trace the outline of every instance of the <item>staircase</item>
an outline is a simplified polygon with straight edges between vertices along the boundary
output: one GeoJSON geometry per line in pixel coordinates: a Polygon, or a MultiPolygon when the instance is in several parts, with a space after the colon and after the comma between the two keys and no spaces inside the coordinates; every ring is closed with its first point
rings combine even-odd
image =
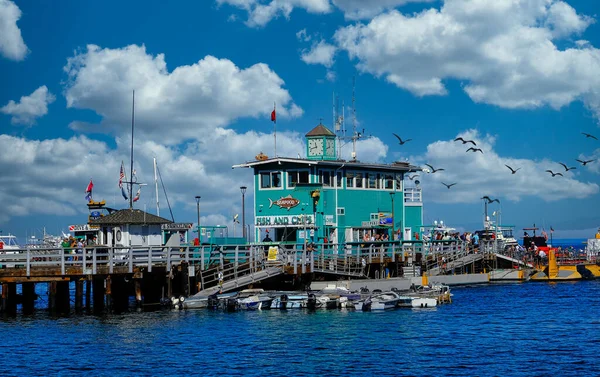
{"type": "Polygon", "coordinates": [[[209,288],[204,289],[192,296],[192,298],[205,297],[220,292],[218,291],[226,292],[260,281],[282,274],[284,273],[282,266],[271,266],[255,272],[235,278],[223,282],[222,286],[217,285],[209,288]]]}
{"type": "Polygon", "coordinates": [[[459,257],[446,263],[444,269],[444,266],[439,266],[432,268],[428,270],[428,276],[434,276],[442,274],[446,272],[450,272],[462,267],[473,263],[481,260],[485,257],[483,253],[471,253],[459,257]]]}

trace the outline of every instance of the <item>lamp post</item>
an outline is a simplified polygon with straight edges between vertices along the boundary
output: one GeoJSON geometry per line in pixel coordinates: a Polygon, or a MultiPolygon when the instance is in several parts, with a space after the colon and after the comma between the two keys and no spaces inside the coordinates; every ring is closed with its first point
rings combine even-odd
{"type": "MultiPolygon", "coordinates": [[[[336,169],[334,173],[335,185],[335,221],[336,243],[339,247],[340,240],[339,233],[339,226],[338,219],[339,221],[338,208],[338,190],[339,186],[338,182],[341,183],[342,183],[342,179],[338,180],[338,171],[339,171],[345,166],[344,162],[340,167],[336,169]]],[[[343,172],[342,170],[342,174],[343,176],[343,172]]]]}
{"type": "Polygon", "coordinates": [[[200,224],[200,202],[201,196],[195,196],[195,197],[197,204],[197,229],[199,243],[201,241],[200,224]]]}
{"type": "Polygon", "coordinates": [[[395,230],[395,215],[394,204],[394,200],[395,192],[390,192],[391,201],[392,211],[392,240],[394,240],[395,230]]]}
{"type": "Polygon", "coordinates": [[[242,195],[242,224],[243,234],[243,238],[246,239],[247,233],[246,234],[245,217],[245,195],[247,188],[246,186],[241,186],[240,188],[242,195]]]}

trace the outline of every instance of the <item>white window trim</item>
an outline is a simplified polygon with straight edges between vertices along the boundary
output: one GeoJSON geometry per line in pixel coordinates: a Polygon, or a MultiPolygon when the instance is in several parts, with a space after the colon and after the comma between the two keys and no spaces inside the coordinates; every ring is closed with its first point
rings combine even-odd
{"type": "Polygon", "coordinates": [[[292,172],[296,173],[303,172],[307,172],[308,174],[308,180],[307,184],[311,182],[311,178],[310,169],[306,168],[307,169],[294,169],[286,170],[285,175],[285,185],[286,189],[289,189],[297,187],[295,186],[289,186],[290,180],[289,176],[292,172]]]}
{"type": "Polygon", "coordinates": [[[260,171],[258,174],[258,189],[262,191],[270,191],[283,190],[283,177],[284,175],[282,171],[276,170],[272,170],[274,171],[260,171]],[[270,177],[270,181],[272,182],[272,174],[275,173],[280,173],[280,183],[281,183],[280,187],[275,187],[263,188],[262,186],[261,175],[265,173],[269,173],[270,177]]]}

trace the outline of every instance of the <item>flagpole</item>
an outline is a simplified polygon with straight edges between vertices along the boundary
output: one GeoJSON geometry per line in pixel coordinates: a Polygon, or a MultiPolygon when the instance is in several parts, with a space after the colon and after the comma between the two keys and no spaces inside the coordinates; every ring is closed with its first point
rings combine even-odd
{"type": "Polygon", "coordinates": [[[133,161],[134,143],[133,145],[134,139],[134,132],[135,110],[135,90],[133,90],[132,101],[132,119],[131,134],[132,132],[131,139],[131,155],[130,174],[129,195],[129,199],[130,209],[134,208],[133,207],[133,161]]]}
{"type": "MultiPolygon", "coordinates": [[[[276,120],[275,118],[274,125],[274,157],[277,157],[277,153],[276,142],[277,142],[276,135],[276,120]]],[[[276,115],[276,102],[274,102],[274,111],[276,115]]]]}

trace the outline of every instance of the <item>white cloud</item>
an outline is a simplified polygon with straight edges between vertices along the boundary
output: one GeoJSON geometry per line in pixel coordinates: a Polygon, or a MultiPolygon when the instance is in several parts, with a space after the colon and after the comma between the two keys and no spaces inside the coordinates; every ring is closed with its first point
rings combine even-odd
{"type": "Polygon", "coordinates": [[[333,71],[327,71],[325,79],[331,82],[335,81],[337,77],[336,73],[333,71]]]}
{"type": "Polygon", "coordinates": [[[600,85],[600,50],[585,44],[561,50],[554,43],[555,38],[583,32],[590,22],[589,17],[577,15],[571,7],[558,0],[513,1],[509,0],[446,0],[440,10],[431,8],[415,15],[404,15],[394,10],[376,17],[367,24],[358,24],[340,28],[334,37],[339,48],[346,50],[351,58],[358,61],[357,67],[362,71],[385,77],[388,81],[419,96],[432,95],[444,95],[448,92],[443,81],[453,79],[463,81],[463,88],[473,101],[491,104],[507,108],[535,108],[548,105],[558,109],[576,100],[580,100],[600,118],[600,96],[597,89],[600,85]]]}
{"type": "Polygon", "coordinates": [[[263,27],[273,19],[283,16],[288,19],[294,8],[298,8],[303,9],[310,13],[322,14],[331,12],[332,8],[329,0],[216,0],[218,5],[227,4],[245,10],[248,14],[248,19],[246,24],[251,27],[263,27]]]}
{"type": "Polygon", "coordinates": [[[302,29],[296,33],[296,38],[300,41],[305,42],[309,42],[312,38],[309,34],[308,36],[306,29],[302,29]]]}
{"type": "Polygon", "coordinates": [[[413,163],[419,164],[424,167],[426,163],[437,169],[442,168],[446,170],[434,173],[421,172],[421,182],[427,195],[426,201],[446,203],[471,203],[486,195],[514,201],[519,201],[527,197],[539,197],[547,201],[553,201],[572,198],[586,198],[599,192],[598,184],[578,180],[578,170],[566,171],[557,161],[519,159],[499,155],[494,149],[495,137],[488,135],[481,135],[475,130],[468,130],[457,135],[469,140],[474,140],[484,153],[476,152],[465,152],[472,144],[463,145],[461,141],[437,141],[428,145],[426,154],[408,159],[413,163]],[[561,172],[564,176],[553,177],[545,171],[561,172]],[[458,183],[450,189],[447,189],[442,183],[458,183]],[[521,168],[514,174],[504,165],[508,165],[515,169],[521,168]]]}
{"type": "Polygon", "coordinates": [[[336,51],[336,47],[322,40],[319,42],[313,44],[310,50],[304,50],[302,53],[301,58],[305,63],[310,64],[321,64],[328,68],[332,66],[334,62],[334,58],[336,51]]]}
{"type": "Polygon", "coordinates": [[[37,118],[44,116],[48,113],[48,105],[56,100],[55,96],[49,92],[47,86],[41,86],[28,96],[22,96],[18,103],[12,100],[6,105],[0,109],[0,112],[12,116],[11,123],[14,124],[33,125],[37,118]]]}
{"type": "Polygon", "coordinates": [[[136,91],[136,124],[140,138],[160,140],[164,143],[176,144],[188,139],[201,139],[206,137],[205,133],[227,125],[242,117],[269,117],[274,100],[277,104],[278,117],[298,117],[304,112],[294,103],[288,91],[283,88],[284,81],[265,64],[259,63],[244,69],[238,67],[229,60],[207,56],[194,64],[177,67],[169,73],[163,53],[153,56],[147,53],[145,47],[133,45],[118,49],[102,49],[91,44],[86,51],[76,53],[74,57],[69,58],[65,70],[68,76],[65,92],[68,107],[91,109],[103,117],[102,123],[96,126],[102,132],[108,132],[118,135],[130,133],[132,89],[136,91]]]}
{"type": "Polygon", "coordinates": [[[409,3],[423,3],[432,2],[436,0],[371,0],[367,1],[363,0],[332,0],[334,5],[343,11],[346,19],[354,20],[365,19],[369,19],[387,10],[393,9],[409,3]]]}
{"type": "Polygon", "coordinates": [[[9,59],[19,61],[23,60],[28,53],[28,49],[23,40],[20,29],[18,28],[17,23],[21,16],[21,10],[11,0],[0,0],[0,54],[9,59]]]}

